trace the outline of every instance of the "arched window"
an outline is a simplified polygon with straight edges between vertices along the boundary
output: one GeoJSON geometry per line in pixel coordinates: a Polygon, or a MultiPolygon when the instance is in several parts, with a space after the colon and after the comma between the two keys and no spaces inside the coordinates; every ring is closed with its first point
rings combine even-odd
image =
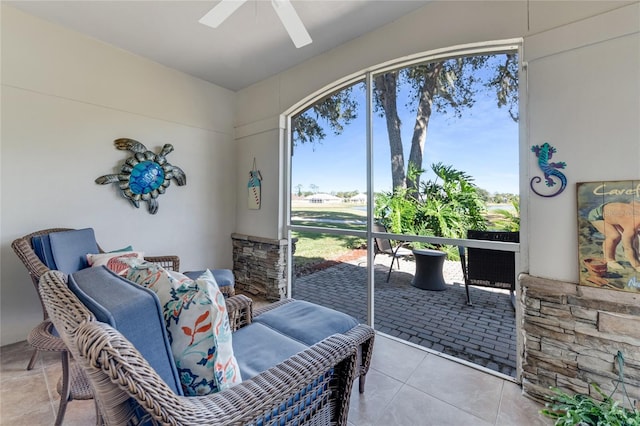
{"type": "MultiPolygon", "coordinates": [[[[363,74],[343,85],[320,94],[311,102],[291,113],[289,179],[288,230],[296,248],[292,259],[290,296],[315,302],[346,312],[374,326],[377,330],[441,352],[457,354],[473,347],[459,332],[452,341],[450,329],[433,332],[433,319],[417,305],[434,302],[407,301],[415,296],[429,297],[416,284],[416,261],[411,250],[434,249],[446,253],[445,271],[446,293],[464,292],[463,278],[458,246],[468,245],[467,232],[471,230],[515,232],[519,231],[519,113],[518,44],[511,41],[459,47],[412,57],[363,74]],[[401,239],[406,246],[389,256],[385,251],[387,243],[394,250],[401,239]]],[[[497,361],[490,355],[469,360],[515,376],[515,323],[514,319],[503,331],[507,355],[497,361]]],[[[518,244],[507,245],[507,251],[518,252],[518,244]]],[[[470,245],[489,247],[495,243],[483,242],[470,245]]],[[[505,300],[510,310],[508,293],[505,300]]]]}

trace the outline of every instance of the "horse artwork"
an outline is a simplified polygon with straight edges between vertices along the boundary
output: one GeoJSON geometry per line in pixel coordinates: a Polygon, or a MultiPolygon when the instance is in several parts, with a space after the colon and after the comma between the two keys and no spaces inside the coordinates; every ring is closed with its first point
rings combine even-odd
{"type": "Polygon", "coordinates": [[[248,173],[250,177],[248,183],[248,208],[251,210],[259,210],[261,205],[261,183],[262,177],[259,170],[256,169],[256,162],[254,157],[252,170],[248,173]]]}
{"type": "Polygon", "coordinates": [[[580,284],[632,292],[640,292],[640,247],[640,181],[609,181],[605,182],[595,182],[577,183],[578,211],[578,244],[580,271],[580,284]]]}

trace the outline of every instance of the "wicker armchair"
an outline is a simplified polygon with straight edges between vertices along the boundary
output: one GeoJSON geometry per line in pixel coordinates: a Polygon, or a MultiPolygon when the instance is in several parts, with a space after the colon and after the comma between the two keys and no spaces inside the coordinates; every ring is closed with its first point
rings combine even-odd
{"type": "MultiPolygon", "coordinates": [[[[50,270],[40,259],[35,252],[32,241],[33,237],[45,235],[57,232],[74,230],[70,228],[52,228],[34,232],[19,238],[13,241],[11,246],[16,254],[25,266],[38,293],[38,284],[42,275],[50,270]]],[[[169,270],[179,271],[180,261],[179,256],[145,256],[145,260],[156,263],[169,270]]],[[[50,329],[50,324],[47,320],[47,312],[42,305],[43,318],[43,322],[31,332],[33,339],[37,339],[42,345],[43,339],[47,339],[48,330],[50,329]]],[[[27,368],[28,370],[32,369],[38,355],[38,349],[35,348],[27,368]]],[[[58,351],[59,339],[55,340],[55,336],[50,336],[53,337],[52,344],[58,351]]],[[[98,246],[101,253],[105,252],[98,246]]]]}
{"type": "MultiPolygon", "coordinates": [[[[161,424],[178,425],[214,425],[302,423],[346,425],[352,383],[357,374],[358,342],[373,339],[373,330],[366,326],[358,326],[346,333],[334,335],[262,373],[231,388],[212,395],[200,397],[184,397],[174,394],[139,353],[120,333],[109,326],[95,321],[92,315],[67,287],[64,275],[58,272],[50,272],[43,276],[40,283],[40,292],[44,304],[63,339],[88,376],[94,390],[102,421],[108,425],[131,424],[136,416],[136,409],[142,408],[148,417],[161,424]]],[[[232,327],[251,323],[251,300],[243,296],[236,296],[226,300],[232,327]]]]}
{"type": "MultiPolygon", "coordinates": [[[[31,370],[37,360],[39,351],[56,352],[61,353],[62,371],[62,376],[56,388],[61,397],[57,417],[55,422],[56,426],[61,424],[65,414],[67,402],[71,400],[84,400],[93,398],[93,394],[85,376],[74,364],[70,364],[66,346],[62,340],[51,332],[53,327],[43,303],[40,298],[43,316],[43,321],[30,332],[27,338],[28,342],[34,349],[26,370],[31,370]]],[[[38,289],[40,278],[50,270],[40,259],[35,252],[32,241],[34,237],[64,231],[70,231],[70,228],[53,228],[37,231],[16,239],[12,243],[12,247],[18,257],[22,261],[26,268],[39,296],[38,289]]],[[[151,256],[144,259],[161,265],[166,269],[179,270],[180,261],[178,256],[151,256]]],[[[100,253],[104,251],[98,246],[100,253]]]]}

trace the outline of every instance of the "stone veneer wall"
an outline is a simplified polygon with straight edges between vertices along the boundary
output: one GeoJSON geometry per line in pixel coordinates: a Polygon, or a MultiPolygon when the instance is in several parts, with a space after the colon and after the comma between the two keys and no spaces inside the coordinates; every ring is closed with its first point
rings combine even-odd
{"type": "Polygon", "coordinates": [[[265,298],[269,301],[276,301],[286,298],[287,285],[286,278],[286,264],[288,253],[288,243],[286,239],[281,240],[250,236],[239,234],[232,234],[233,246],[233,267],[236,289],[265,298]]]}
{"type": "MultiPolygon", "coordinates": [[[[578,285],[574,283],[556,281],[523,274],[519,277],[524,304],[523,319],[524,349],[522,383],[524,392],[537,399],[542,399],[551,394],[548,387],[558,387],[565,391],[595,395],[589,383],[596,382],[608,396],[614,389],[613,381],[618,378],[618,368],[615,358],[618,351],[622,351],[625,362],[624,373],[627,392],[636,406],[640,406],[640,294],[578,285]]],[[[623,395],[619,386],[615,398],[622,401],[623,395]]]]}

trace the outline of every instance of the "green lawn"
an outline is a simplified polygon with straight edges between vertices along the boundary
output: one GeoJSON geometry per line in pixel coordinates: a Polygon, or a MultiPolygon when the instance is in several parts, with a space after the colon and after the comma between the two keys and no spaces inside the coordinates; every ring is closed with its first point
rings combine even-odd
{"type": "MultiPolygon", "coordinates": [[[[346,254],[357,248],[364,248],[366,244],[366,239],[350,236],[341,236],[328,234],[307,232],[293,232],[293,237],[298,239],[294,256],[294,263],[296,267],[303,267],[334,259],[346,254]]],[[[297,225],[355,230],[366,230],[366,209],[360,208],[326,205],[292,207],[292,224],[297,225]]],[[[496,222],[501,217],[488,211],[487,218],[490,224],[489,228],[494,230],[496,222]]]]}
{"type": "MultiPolygon", "coordinates": [[[[294,232],[293,237],[298,238],[294,259],[295,267],[301,267],[336,258],[348,253],[354,249],[364,247],[366,243],[365,239],[349,236],[342,236],[308,232],[294,232]]],[[[355,230],[366,230],[366,223],[352,223],[352,221],[366,222],[366,211],[355,209],[351,207],[336,207],[328,206],[306,207],[292,209],[292,224],[297,225],[310,226],[326,228],[335,228],[355,230]]]]}

